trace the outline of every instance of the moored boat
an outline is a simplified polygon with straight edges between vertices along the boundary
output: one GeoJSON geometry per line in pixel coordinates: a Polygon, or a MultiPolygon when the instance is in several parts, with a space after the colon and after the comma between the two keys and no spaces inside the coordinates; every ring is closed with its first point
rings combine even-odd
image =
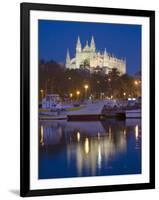
{"type": "Polygon", "coordinates": [[[127,110],[125,111],[126,117],[127,118],[141,118],[141,109],[134,109],[132,110],[127,110]]]}

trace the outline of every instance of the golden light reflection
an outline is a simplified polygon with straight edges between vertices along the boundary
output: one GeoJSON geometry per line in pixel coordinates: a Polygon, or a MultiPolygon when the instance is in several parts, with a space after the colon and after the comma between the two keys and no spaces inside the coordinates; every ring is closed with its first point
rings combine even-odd
{"type": "Polygon", "coordinates": [[[77,140],[79,143],[80,139],[80,132],[77,132],[77,140]]]}
{"type": "Polygon", "coordinates": [[[123,132],[124,136],[126,136],[126,129],[124,129],[123,132]]]}
{"type": "MultiPolygon", "coordinates": [[[[71,164],[73,158],[76,157],[76,164],[77,168],[78,176],[82,176],[84,172],[83,170],[85,169],[89,169],[92,176],[96,174],[96,170],[100,171],[102,169],[103,161],[107,164],[109,161],[111,159],[119,153],[123,153],[126,152],[127,148],[127,138],[123,135],[128,133],[126,133],[127,129],[122,127],[120,130],[118,137],[116,137],[116,140],[114,140],[115,134],[113,127],[109,126],[108,127],[108,132],[107,132],[109,135],[102,136],[102,132],[97,132],[97,133],[96,137],[92,137],[86,136],[83,139],[82,134],[82,132],[77,131],[75,134],[76,141],[77,141],[79,137],[80,141],[76,143],[76,150],[73,143],[70,143],[70,145],[68,148],[68,155],[67,160],[68,158],[68,164],[70,163],[71,164]]],[[[135,125],[134,127],[133,126],[135,132],[135,125]]]]}
{"type": "Polygon", "coordinates": [[[109,137],[110,140],[112,137],[112,130],[110,126],[108,131],[109,137]]]}
{"type": "Polygon", "coordinates": [[[44,129],[42,125],[40,128],[41,129],[40,134],[40,143],[43,147],[44,145],[44,129]]]}
{"type": "Polygon", "coordinates": [[[136,140],[138,140],[139,134],[139,128],[137,124],[135,127],[135,136],[136,140]]]}
{"type": "Polygon", "coordinates": [[[101,168],[102,155],[101,154],[101,147],[102,146],[98,145],[98,168],[101,168]]]}
{"type": "Polygon", "coordinates": [[[87,137],[85,140],[84,147],[85,153],[88,154],[89,152],[89,139],[87,137]]]}
{"type": "Polygon", "coordinates": [[[77,152],[76,157],[76,161],[77,165],[78,175],[81,176],[82,174],[82,170],[84,162],[82,152],[81,143],[78,143],[77,146],[77,150],[76,154],[77,152]]]}

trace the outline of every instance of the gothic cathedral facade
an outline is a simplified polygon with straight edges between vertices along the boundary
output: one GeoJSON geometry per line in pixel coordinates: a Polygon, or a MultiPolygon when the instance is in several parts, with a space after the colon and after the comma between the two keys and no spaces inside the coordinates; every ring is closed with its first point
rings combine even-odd
{"type": "Polygon", "coordinates": [[[74,58],[70,58],[69,50],[67,50],[66,60],[66,64],[65,65],[67,69],[79,69],[81,68],[86,69],[93,73],[93,72],[97,72],[101,71],[103,73],[107,74],[114,68],[116,68],[120,74],[121,75],[125,74],[126,72],[126,60],[117,58],[116,57],[109,54],[105,49],[103,53],[99,52],[96,51],[96,47],[93,35],[91,39],[90,45],[89,45],[87,40],[85,47],[82,49],[82,44],[81,46],[80,38],[78,37],[76,45],[76,53],[74,58]]]}

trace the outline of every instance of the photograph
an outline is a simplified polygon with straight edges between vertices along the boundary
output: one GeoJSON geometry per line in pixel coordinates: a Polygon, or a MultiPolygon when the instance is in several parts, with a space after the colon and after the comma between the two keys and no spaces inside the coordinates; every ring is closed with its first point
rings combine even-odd
{"type": "Polygon", "coordinates": [[[142,141],[141,120],[141,108],[142,100],[141,87],[142,83],[141,70],[141,25],[101,23],[62,21],[48,20],[38,20],[38,42],[39,64],[38,68],[39,82],[39,147],[38,178],[43,179],[94,176],[105,176],[135,174],[140,174],[142,170],[141,161],[141,145],[142,141]]]}

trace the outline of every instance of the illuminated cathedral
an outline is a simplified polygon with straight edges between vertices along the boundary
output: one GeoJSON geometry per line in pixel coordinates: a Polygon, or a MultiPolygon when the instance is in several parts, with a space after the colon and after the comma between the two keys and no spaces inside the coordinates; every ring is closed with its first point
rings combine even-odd
{"type": "Polygon", "coordinates": [[[102,52],[97,51],[96,49],[96,45],[94,39],[93,35],[91,39],[90,46],[87,40],[83,49],[80,41],[80,37],[77,38],[76,49],[75,57],[74,58],[70,58],[69,49],[67,50],[66,59],[66,63],[65,65],[67,69],[86,69],[93,73],[93,72],[97,72],[101,71],[103,73],[107,74],[114,68],[115,68],[119,71],[120,75],[122,75],[126,73],[126,60],[124,59],[120,59],[114,56],[109,54],[106,50],[106,49],[102,52]]]}

